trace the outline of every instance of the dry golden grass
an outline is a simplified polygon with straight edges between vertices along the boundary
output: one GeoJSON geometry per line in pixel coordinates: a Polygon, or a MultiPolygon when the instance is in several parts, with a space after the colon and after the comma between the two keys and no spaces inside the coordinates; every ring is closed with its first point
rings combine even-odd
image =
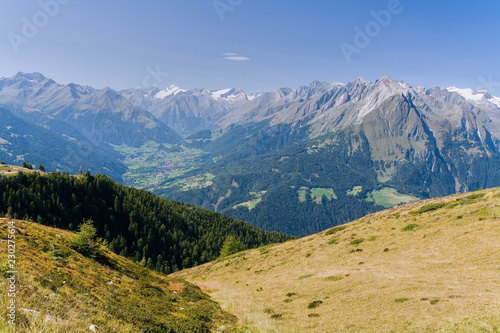
{"type": "Polygon", "coordinates": [[[213,262],[173,274],[201,286],[228,311],[239,317],[242,325],[248,327],[248,332],[490,332],[500,332],[500,188],[407,204],[373,214],[348,224],[345,229],[332,233],[325,232],[271,247],[246,251],[223,261],[213,262]],[[444,207],[418,213],[429,209],[431,203],[445,203],[444,207]]]}
{"type": "MultiPolygon", "coordinates": [[[[223,311],[196,287],[181,279],[174,279],[139,266],[131,261],[104,249],[104,256],[97,261],[86,257],[71,249],[69,240],[74,237],[73,233],[25,221],[15,220],[16,240],[16,266],[18,280],[16,302],[16,332],[50,333],[57,332],[65,333],[88,332],[90,325],[99,325],[98,332],[173,332],[205,332],[212,331],[224,325],[226,329],[221,331],[228,331],[233,327],[234,318],[223,311]],[[206,330],[198,330],[202,327],[206,330]]],[[[0,311],[0,332],[8,332],[5,303],[7,299],[4,272],[7,259],[7,219],[0,219],[0,303],[3,307],[0,311]]]]}

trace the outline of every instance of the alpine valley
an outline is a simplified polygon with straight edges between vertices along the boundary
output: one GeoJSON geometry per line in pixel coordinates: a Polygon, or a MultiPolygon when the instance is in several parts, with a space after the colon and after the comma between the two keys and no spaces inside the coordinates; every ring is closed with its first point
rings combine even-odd
{"type": "Polygon", "coordinates": [[[484,91],[436,87],[428,89],[384,77],[373,83],[359,78],[347,84],[318,82],[297,89],[285,88],[250,95],[238,89],[211,91],[204,89],[186,90],[172,85],[165,89],[151,88],[123,90],[99,89],[74,84],[62,85],[38,73],[19,73],[13,77],[0,79],[0,112],[2,119],[0,130],[0,159],[11,164],[19,164],[23,161],[45,165],[49,171],[58,170],[75,173],[80,170],[106,174],[124,184],[148,190],[165,198],[192,204],[237,218],[264,229],[299,236],[309,235],[356,219],[370,213],[404,203],[500,185],[500,99],[484,91]]]}

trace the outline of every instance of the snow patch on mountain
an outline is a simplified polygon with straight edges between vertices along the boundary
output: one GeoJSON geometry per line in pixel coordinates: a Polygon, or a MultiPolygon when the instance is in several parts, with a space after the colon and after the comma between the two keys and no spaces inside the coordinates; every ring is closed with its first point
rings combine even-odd
{"type": "Polygon", "coordinates": [[[500,108],[500,99],[499,97],[491,96],[493,97],[487,100],[494,104],[499,108],[500,108]]]}
{"type": "Polygon", "coordinates": [[[218,100],[222,99],[222,96],[227,94],[228,93],[232,90],[231,88],[227,88],[227,89],[218,90],[214,91],[211,92],[211,94],[214,99],[218,100]]]}
{"type": "Polygon", "coordinates": [[[249,101],[247,95],[241,90],[233,88],[224,89],[213,91],[209,93],[211,97],[215,100],[224,104],[231,105],[229,106],[234,107],[241,106],[249,101]]]}
{"type": "Polygon", "coordinates": [[[450,87],[446,89],[451,92],[456,92],[466,99],[474,101],[479,101],[485,97],[486,91],[474,91],[470,88],[462,89],[455,87],[450,87]]]}
{"type": "Polygon", "coordinates": [[[188,90],[182,89],[174,85],[171,85],[165,89],[158,92],[154,97],[158,99],[163,99],[169,96],[174,96],[182,92],[186,92],[188,90]]]}
{"type": "Polygon", "coordinates": [[[256,94],[247,95],[248,101],[251,101],[257,98],[258,98],[264,94],[262,93],[254,93],[256,94]]]}
{"type": "Polygon", "coordinates": [[[473,102],[484,102],[485,100],[496,105],[496,106],[500,108],[500,98],[495,96],[490,95],[486,90],[483,90],[475,91],[469,88],[462,89],[455,87],[450,87],[446,89],[451,92],[455,92],[459,94],[466,99],[473,102]]]}

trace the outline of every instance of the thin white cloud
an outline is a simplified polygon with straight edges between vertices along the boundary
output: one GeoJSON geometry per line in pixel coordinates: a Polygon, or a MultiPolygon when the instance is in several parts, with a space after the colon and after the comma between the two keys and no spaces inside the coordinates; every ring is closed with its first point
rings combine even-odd
{"type": "Polygon", "coordinates": [[[251,60],[251,59],[247,57],[241,56],[237,53],[223,53],[224,59],[234,61],[247,61],[251,60]]]}
{"type": "Polygon", "coordinates": [[[250,58],[241,56],[228,56],[230,57],[225,57],[226,60],[237,61],[246,61],[250,60],[250,58]]]}

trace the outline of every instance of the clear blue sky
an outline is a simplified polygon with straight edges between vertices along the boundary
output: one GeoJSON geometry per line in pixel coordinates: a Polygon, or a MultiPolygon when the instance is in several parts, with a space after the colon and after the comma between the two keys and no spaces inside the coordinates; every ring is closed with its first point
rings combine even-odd
{"type": "Polygon", "coordinates": [[[56,13],[45,14],[38,0],[0,0],[0,76],[11,76],[19,71],[28,72],[37,71],[62,83],[74,82],[100,88],[108,86],[117,89],[141,86],[144,82],[164,86],[175,84],[183,88],[214,88],[236,87],[252,92],[305,85],[315,80],[349,82],[360,76],[373,81],[385,75],[406,81],[415,86],[453,86],[489,89],[500,96],[500,35],[500,1],[424,0],[400,0],[400,12],[391,14],[390,23],[376,26],[371,11],[387,10],[391,1],[365,0],[217,0],[219,5],[225,4],[226,12],[218,13],[212,0],[41,0],[42,3],[63,2],[56,13]],[[355,27],[365,30],[367,26],[372,28],[370,41],[357,42],[358,53],[351,54],[349,63],[340,48],[341,42],[355,46],[355,27]],[[40,27],[36,33],[23,31],[24,17],[31,25],[35,20],[40,27]],[[169,72],[155,81],[148,75],[148,68],[154,70],[158,67],[161,72],[169,72]],[[14,49],[12,39],[16,38],[18,53],[14,49]]]}

